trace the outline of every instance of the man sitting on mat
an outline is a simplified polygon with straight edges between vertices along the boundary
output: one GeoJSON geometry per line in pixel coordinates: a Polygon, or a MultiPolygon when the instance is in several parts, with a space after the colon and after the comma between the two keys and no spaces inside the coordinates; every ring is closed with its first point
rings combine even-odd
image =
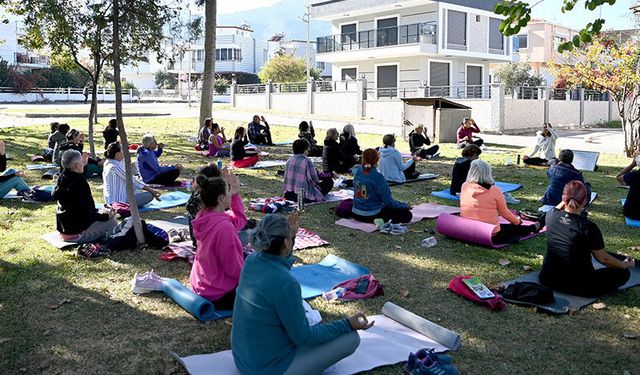
{"type": "Polygon", "coordinates": [[[562,200],[562,193],[565,186],[569,181],[578,180],[586,185],[589,197],[591,193],[591,185],[585,182],[582,172],[576,169],[572,164],[574,156],[573,151],[566,149],[561,151],[558,157],[558,162],[550,167],[546,173],[550,180],[549,184],[541,200],[544,205],[557,206],[562,200]]]}
{"type": "Polygon", "coordinates": [[[386,180],[390,182],[403,183],[410,179],[416,179],[420,174],[416,169],[415,162],[421,159],[421,156],[414,155],[406,162],[403,163],[402,157],[399,151],[395,147],[396,138],[393,134],[388,134],[383,137],[383,146],[379,150],[380,155],[379,168],[380,173],[384,176],[386,180]]]}
{"type": "Polygon", "coordinates": [[[116,212],[110,208],[100,212],[96,209],[89,184],[83,174],[89,155],[75,150],[66,150],[61,157],[61,162],[63,170],[55,185],[52,196],[58,203],[56,213],[56,225],[62,239],[67,242],[86,243],[100,240],[118,224],[115,218],[116,212]]]}
{"type": "Polygon", "coordinates": [[[634,170],[636,166],[640,167],[640,153],[631,161],[630,165],[624,168],[616,177],[620,184],[624,186],[628,186],[629,190],[627,196],[623,209],[624,216],[633,220],[640,220],[640,169],[634,170]]]}
{"type": "Polygon", "coordinates": [[[478,159],[482,152],[482,150],[476,144],[472,144],[465,147],[462,151],[462,157],[456,159],[452,171],[452,178],[450,186],[450,194],[454,196],[460,193],[462,185],[466,181],[470,166],[472,161],[478,159]]]}
{"type": "Polygon", "coordinates": [[[393,199],[390,188],[383,175],[375,169],[379,159],[378,151],[372,149],[367,149],[363,152],[362,159],[362,165],[355,166],[353,170],[354,178],[354,197],[352,211],[353,218],[362,222],[373,223],[376,218],[381,218],[386,222],[390,221],[397,224],[410,222],[412,218],[411,206],[407,203],[397,201],[393,199]]]}
{"type": "Polygon", "coordinates": [[[544,123],[542,130],[538,131],[536,134],[537,143],[532,152],[528,156],[524,156],[523,163],[530,165],[547,166],[552,164],[556,161],[555,151],[555,147],[558,134],[552,127],[550,123],[544,123]],[[534,157],[540,151],[540,157],[534,157]]]}
{"type": "Polygon", "coordinates": [[[303,308],[300,285],[290,272],[293,262],[292,256],[294,241],[299,225],[299,216],[295,212],[286,218],[279,214],[268,214],[259,223],[252,237],[251,243],[256,252],[247,258],[240,278],[233,315],[231,345],[235,365],[241,374],[320,374],[326,369],[356,351],[360,341],[357,330],[369,329],[375,322],[368,322],[366,316],[361,313],[337,321],[310,326],[303,308]]]}
{"type": "Polygon", "coordinates": [[[176,184],[176,180],[180,175],[182,168],[181,164],[171,165],[160,165],[158,159],[162,154],[165,146],[162,142],[158,144],[153,134],[145,134],[142,139],[142,147],[137,148],[137,165],[139,173],[143,180],[147,184],[156,184],[168,186],[172,186],[176,184]]]}
{"type": "Polygon", "coordinates": [[[245,227],[247,221],[243,202],[239,193],[240,189],[239,177],[227,171],[221,177],[208,178],[203,175],[199,175],[196,180],[199,188],[199,194],[203,207],[192,222],[193,230],[197,245],[196,254],[190,276],[190,285],[195,293],[212,301],[216,309],[223,310],[229,310],[233,308],[234,301],[242,267],[244,263],[243,248],[238,232],[245,227]]]}
{"type": "Polygon", "coordinates": [[[411,153],[420,157],[424,159],[433,157],[439,150],[439,145],[430,146],[431,142],[426,133],[426,131],[423,125],[418,125],[409,135],[409,144],[411,153]]]}
{"type": "Polygon", "coordinates": [[[547,251],[539,277],[542,284],[559,291],[576,295],[588,297],[596,297],[614,291],[627,282],[630,276],[629,268],[635,267],[635,261],[616,254],[607,254],[602,234],[597,225],[585,217],[582,212],[590,198],[588,192],[582,181],[571,181],[563,188],[562,202],[555,208],[546,214],[547,236],[547,251]],[[595,270],[592,263],[592,257],[607,267],[595,270]]]}
{"type": "Polygon", "coordinates": [[[495,225],[492,236],[493,244],[509,244],[518,243],[520,238],[529,234],[537,232],[545,225],[539,221],[531,225],[523,225],[523,220],[515,215],[509,210],[501,189],[496,186],[492,174],[491,166],[483,160],[474,160],[471,164],[467,180],[462,186],[460,197],[460,216],[466,218],[480,221],[495,225]],[[506,219],[511,224],[499,224],[499,217],[506,219]]]}
{"type": "Polygon", "coordinates": [[[330,192],[333,187],[333,173],[324,173],[318,171],[311,160],[307,155],[309,148],[309,144],[306,139],[298,139],[293,142],[293,156],[286,162],[284,177],[284,198],[288,200],[296,202],[298,199],[298,193],[304,189],[304,200],[308,202],[319,202],[325,200],[325,195],[330,192]]]}
{"type": "Polygon", "coordinates": [[[275,145],[272,141],[272,137],[269,126],[264,117],[265,116],[254,115],[251,123],[249,123],[247,129],[250,142],[255,145],[275,145]]]}

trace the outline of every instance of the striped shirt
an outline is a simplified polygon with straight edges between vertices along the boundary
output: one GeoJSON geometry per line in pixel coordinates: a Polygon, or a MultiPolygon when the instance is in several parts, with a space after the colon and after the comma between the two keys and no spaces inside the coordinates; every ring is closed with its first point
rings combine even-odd
{"type": "Polygon", "coordinates": [[[324,201],[325,199],[320,190],[319,185],[320,181],[317,170],[310,159],[303,154],[298,154],[292,156],[286,163],[284,178],[284,192],[293,192],[297,194],[301,189],[305,189],[305,198],[312,201],[324,201]]]}
{"type": "MultiPolygon", "coordinates": [[[[104,186],[103,191],[105,203],[110,204],[114,202],[123,202],[127,203],[128,199],[126,191],[126,178],[124,162],[113,159],[106,159],[103,168],[103,180],[104,186]]],[[[135,175],[133,179],[134,191],[142,190],[146,185],[140,180],[135,175]]]]}

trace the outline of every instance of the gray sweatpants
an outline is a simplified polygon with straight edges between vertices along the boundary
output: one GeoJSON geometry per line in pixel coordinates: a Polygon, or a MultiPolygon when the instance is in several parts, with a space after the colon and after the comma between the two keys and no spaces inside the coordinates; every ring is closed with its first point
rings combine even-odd
{"type": "Polygon", "coordinates": [[[109,232],[119,224],[115,219],[111,219],[105,222],[99,221],[94,222],[91,226],[81,233],[77,240],[71,242],[83,243],[87,243],[97,241],[103,239],[108,232],[109,232]]]}
{"type": "Polygon", "coordinates": [[[146,191],[139,191],[134,194],[137,207],[139,208],[149,203],[154,199],[152,194],[150,192],[146,191]]]}
{"type": "Polygon", "coordinates": [[[357,348],[360,342],[360,338],[356,330],[340,336],[333,340],[317,346],[308,346],[297,349],[296,355],[292,363],[285,373],[285,375],[311,375],[320,374],[329,367],[352,354],[357,348]]]}

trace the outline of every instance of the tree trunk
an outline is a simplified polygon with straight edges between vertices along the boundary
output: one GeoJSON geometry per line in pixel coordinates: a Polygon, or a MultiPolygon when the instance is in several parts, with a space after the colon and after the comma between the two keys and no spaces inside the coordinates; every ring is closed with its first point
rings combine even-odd
{"type": "Polygon", "coordinates": [[[97,74],[96,72],[92,78],[92,95],[90,107],[90,111],[88,121],[89,126],[88,131],[90,151],[92,158],[96,159],[95,151],[94,128],[94,124],[97,123],[95,119],[97,118],[97,74]]]}
{"type": "Polygon", "coordinates": [[[116,118],[124,157],[126,180],[126,188],[131,214],[131,219],[133,221],[136,238],[139,245],[144,244],[144,235],[142,227],[140,215],[136,202],[134,192],[132,167],[131,166],[131,158],[128,147],[127,137],[123,121],[122,104],[122,90],[120,68],[120,57],[119,50],[120,46],[119,39],[119,17],[120,13],[119,6],[119,0],[113,0],[113,57],[115,92],[115,106],[116,118]]]}
{"type": "Polygon", "coordinates": [[[205,119],[212,116],[212,108],[214,85],[215,61],[216,44],[217,4],[217,0],[205,0],[205,38],[204,43],[205,55],[204,62],[203,83],[200,107],[199,125],[198,128],[202,127],[205,119]]]}

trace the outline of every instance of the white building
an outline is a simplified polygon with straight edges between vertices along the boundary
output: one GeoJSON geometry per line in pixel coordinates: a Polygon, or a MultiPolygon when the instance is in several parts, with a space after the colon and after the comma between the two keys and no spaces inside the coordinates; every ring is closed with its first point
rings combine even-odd
{"type": "Polygon", "coordinates": [[[49,67],[49,61],[47,57],[41,54],[35,52],[29,51],[20,45],[20,37],[24,34],[21,22],[15,19],[11,19],[8,23],[0,23],[0,39],[3,43],[0,43],[0,59],[4,60],[11,64],[15,65],[18,69],[23,71],[28,70],[40,69],[49,67]]]}
{"type": "Polygon", "coordinates": [[[489,64],[512,61],[511,41],[498,30],[503,18],[492,11],[497,0],[330,0],[313,0],[312,5],[312,15],[314,19],[331,21],[333,35],[317,38],[317,60],[333,64],[332,76],[334,80],[366,78],[368,87],[373,87],[375,96],[397,97],[402,95],[401,90],[423,86],[427,96],[448,96],[458,98],[479,98],[489,96],[489,64]]]}
{"type": "MultiPolygon", "coordinates": [[[[285,38],[285,34],[281,33],[273,36],[268,40],[269,46],[269,58],[272,58],[278,51],[282,51],[288,54],[292,54],[297,57],[304,59],[306,62],[307,54],[307,40],[288,40],[285,38]]],[[[331,78],[332,74],[331,64],[328,64],[322,61],[317,61],[316,54],[317,52],[316,41],[314,40],[309,42],[310,62],[311,66],[316,68],[320,73],[320,78],[331,78]]]]}

